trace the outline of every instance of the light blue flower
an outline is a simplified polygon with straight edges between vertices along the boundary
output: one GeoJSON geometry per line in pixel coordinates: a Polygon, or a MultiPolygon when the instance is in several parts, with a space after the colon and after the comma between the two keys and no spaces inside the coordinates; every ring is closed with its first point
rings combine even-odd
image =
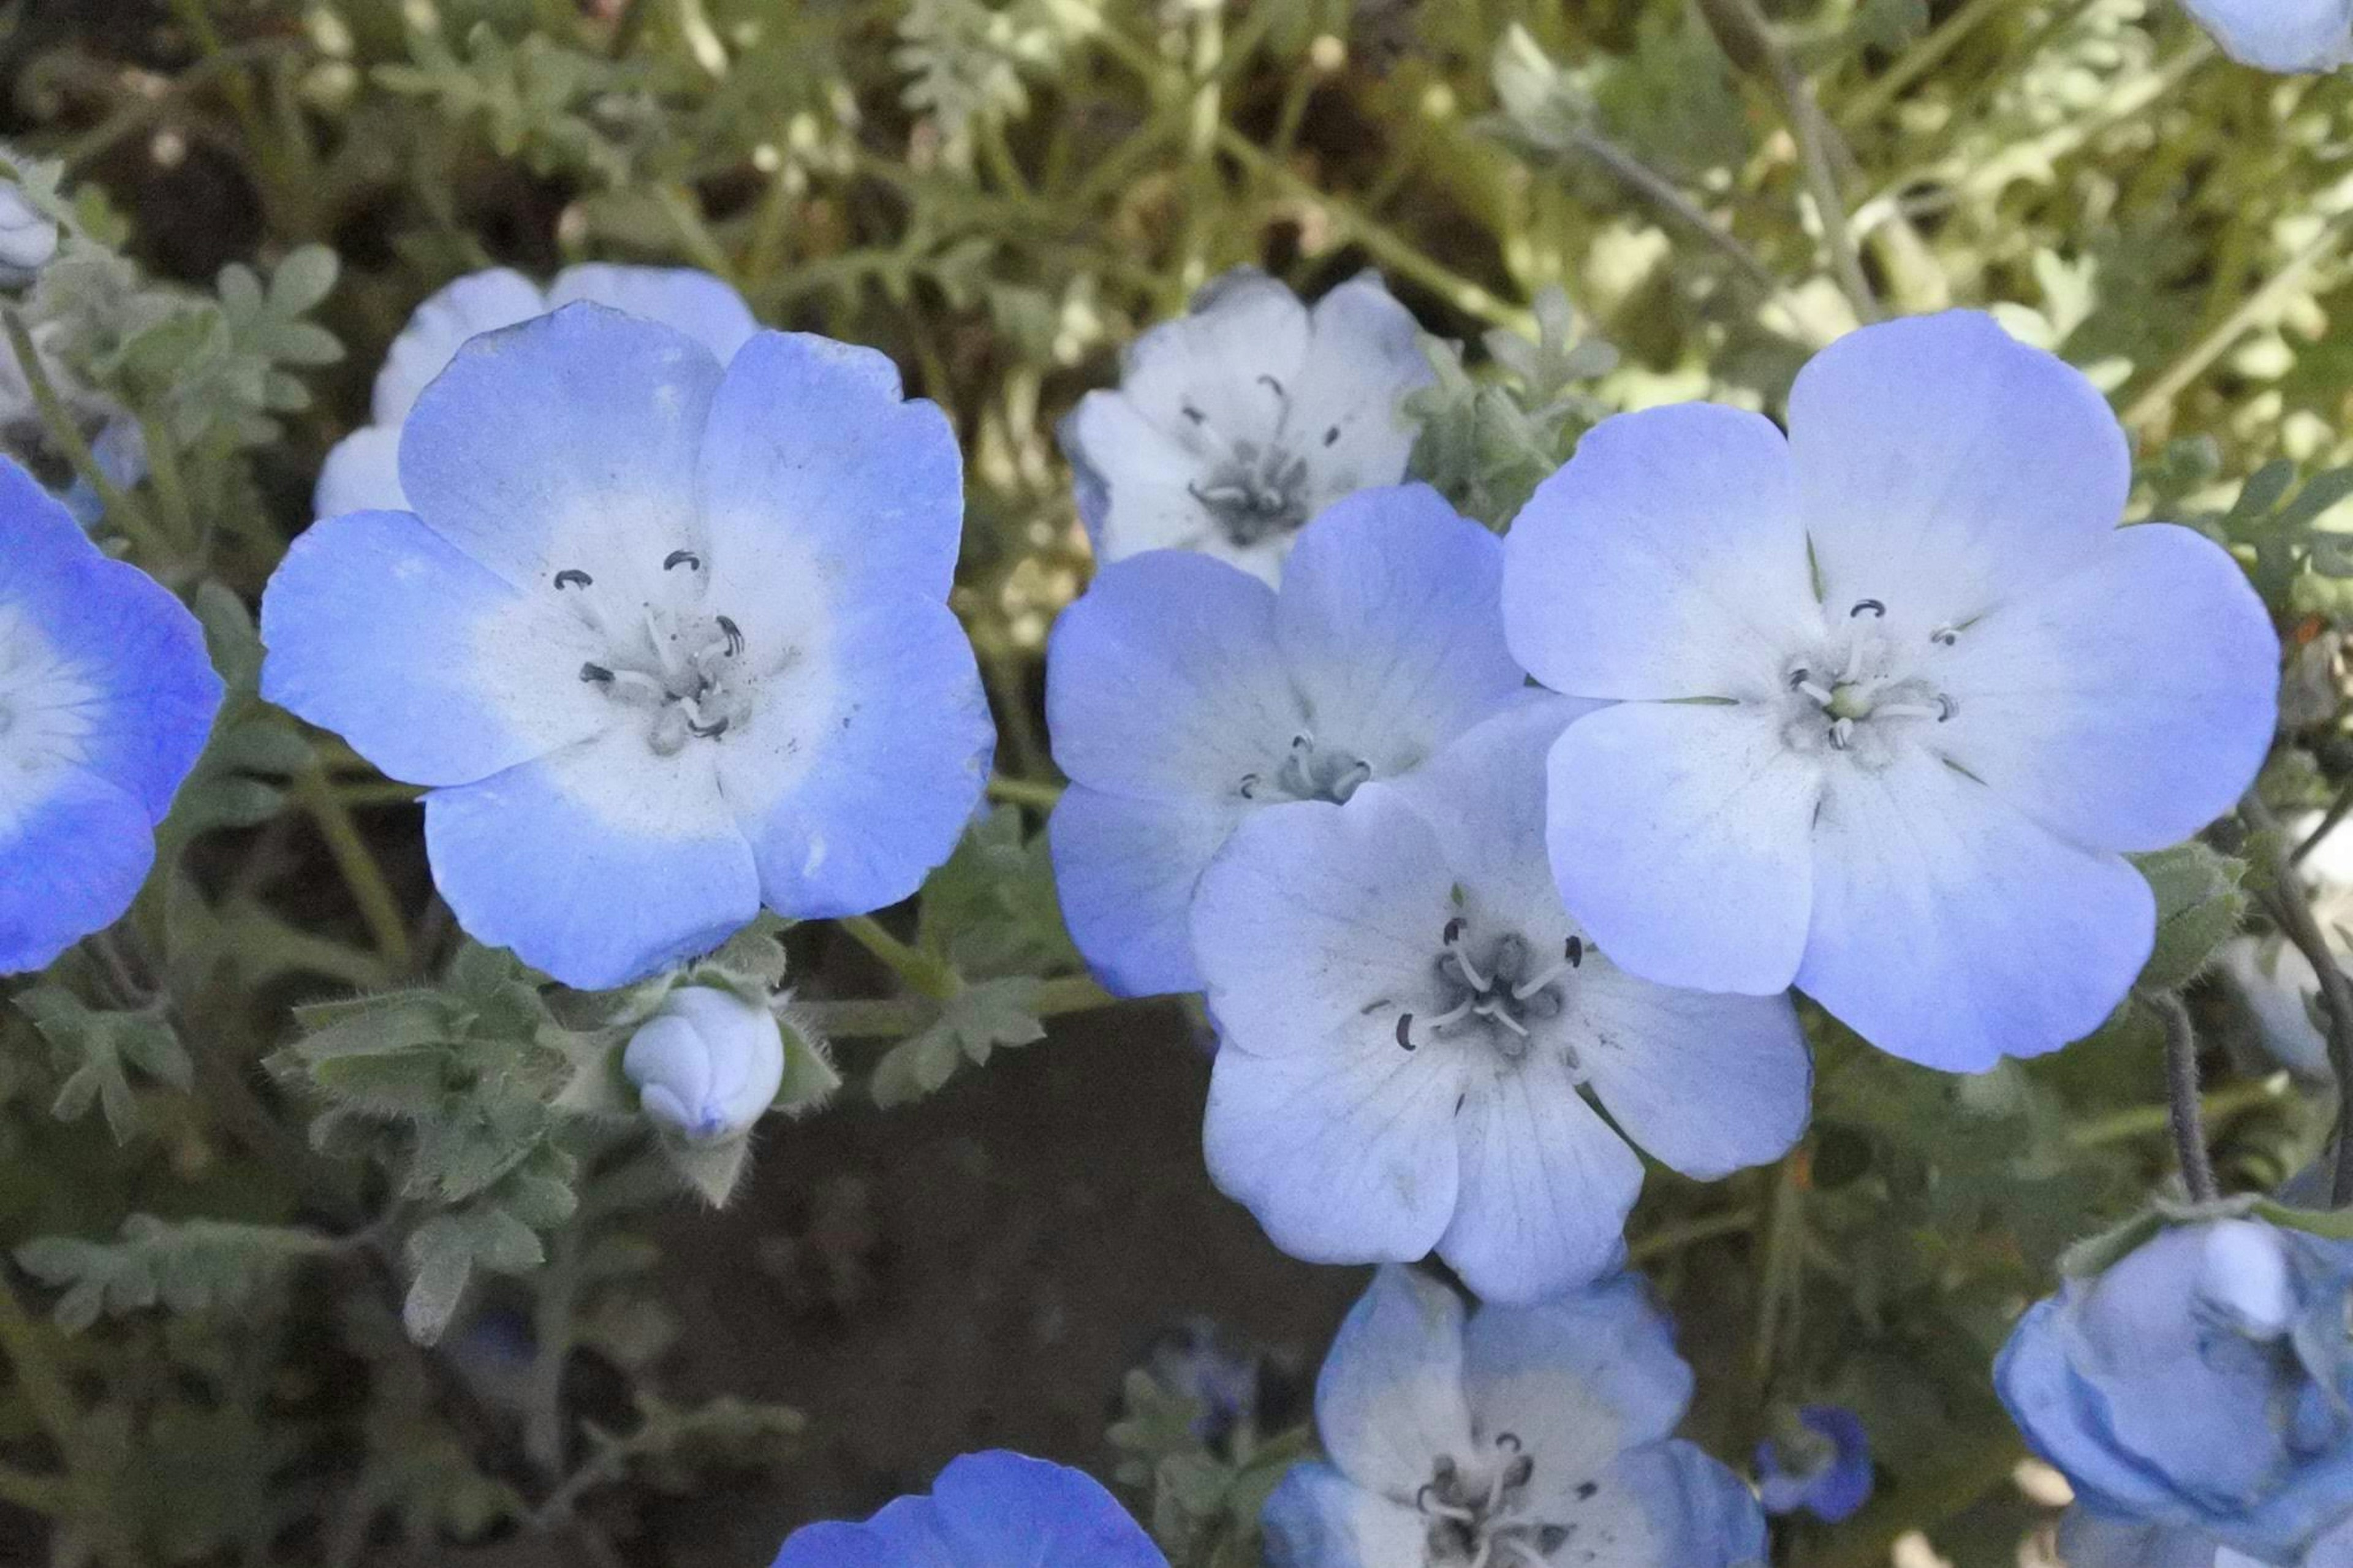
{"type": "MultiPolygon", "coordinates": [[[[37,205],[19,184],[0,177],[0,287],[19,287],[32,282],[55,256],[61,241],[58,224],[37,205]]],[[[6,150],[0,147],[0,165],[5,163],[6,150]]]]}
{"type": "Polygon", "coordinates": [[[1811,1077],[1807,1049],[1789,1000],[1670,991],[1626,973],[1564,912],[1545,861],[1545,755],[1570,718],[1590,706],[1532,692],[1400,781],[1365,784],[1345,805],[1306,802],[1264,810],[1244,825],[1202,879],[1191,921],[1211,1012],[1222,1031],[1206,1115],[1205,1154],[1218,1186],[1250,1208],[1280,1247],[1309,1262],[1409,1261],[1436,1250],[1482,1299],[1525,1304],[1576,1288],[1621,1262],[1623,1221],[1641,1186],[1642,1164],[1628,1140],[1683,1174],[1709,1180],[1782,1155],[1806,1126],[1811,1077]]]}
{"type": "Polygon", "coordinates": [[[1935,1068],[1968,1071],[2054,1048],[2095,1028],[2129,989],[2154,942],[2152,891],[2120,854],[2178,843],[2231,807],[2260,766],[2274,730],[2278,644],[2261,603],[2229,554],[2189,529],[2116,526],[2130,482],[2126,442],[2105,401],[2077,371],[2011,340],[1984,314],[1955,312],[1861,329],[1814,358],[1790,393],[1788,437],[1760,416],[1701,404],[1608,419],[1534,496],[1508,538],[1504,605],[1513,651],[1548,687],[1619,703],[1574,725],[1552,755],[1551,854],[1567,903],[1619,963],[1662,983],[1764,995],[1795,984],[1880,1047],[1935,1068]]]}
{"type": "Polygon", "coordinates": [[[639,1090],[643,1112],[677,1134],[695,1142],[717,1142],[742,1136],[770,1107],[781,1087],[785,1068],[783,1036],[774,1013],[766,1006],[716,984],[687,984],[670,992],[630,1038],[623,1056],[623,1074],[639,1090]]]}
{"type": "Polygon", "coordinates": [[[825,1522],[800,1528],[785,1542],[773,1568],[1168,1568],[1164,1555],[1103,1487],[1079,1470],[1001,1449],[957,1458],[942,1471],[929,1495],[901,1498],[863,1523],[825,1522]]]}
{"type": "Polygon", "coordinates": [[[1868,1434],[1859,1415],[1843,1406],[1811,1405],[1798,1408],[1789,1431],[1759,1445],[1757,1457],[1760,1499],[1767,1513],[1786,1514],[1806,1510],[1826,1522],[1838,1523],[1854,1515],[1873,1493],[1873,1474],[1868,1434]]]}
{"type": "Polygon", "coordinates": [[[1285,285],[1253,268],[1225,273],[1198,292],[1186,317],[1154,327],[1129,346],[1119,389],[1090,392],[1060,426],[1059,440],[1073,468],[1079,510],[1099,557],[1106,563],[1156,549],[1198,550],[1275,583],[1301,528],[1332,502],[1357,489],[1394,485],[1403,479],[1418,428],[1401,408],[1405,395],[1434,380],[1413,319],[1370,272],[1333,289],[1309,309],[1285,285]]]}
{"type": "Polygon", "coordinates": [[[762,333],[723,371],[706,347],[669,328],[585,303],[472,341],[417,403],[401,438],[401,478],[417,512],[364,511],[324,521],[298,539],[263,599],[264,695],[348,740],[389,775],[426,786],[427,844],[438,885],[464,928],[575,986],[616,986],[713,947],[766,906],[803,919],[860,912],[908,897],[955,843],[984,784],[994,738],[970,647],[947,605],[961,531],[960,464],[946,418],[929,402],[903,402],[896,372],[881,354],[813,336],[762,333]]]}
{"type": "Polygon", "coordinates": [[[2232,58],[2251,67],[2281,73],[2311,73],[2333,70],[2353,61],[2353,0],[2183,0],[2184,7],[2232,58]]]}
{"type": "MultiPolygon", "coordinates": [[[[104,508],[97,490],[77,472],[41,414],[23,369],[14,355],[0,345],[0,453],[24,466],[87,529],[101,519],[104,508]]],[[[146,449],[139,424],[113,399],[90,387],[54,351],[58,324],[44,322],[30,331],[44,372],[78,434],[89,443],[99,471],[116,487],[128,489],[146,476],[146,449]]]]}
{"type": "Polygon", "coordinates": [[[1186,923],[1198,874],[1240,823],[1276,804],[1301,799],[1343,800],[1366,779],[1398,777],[1525,689],[1526,679],[1505,647],[1498,597],[1503,551],[1492,533],[1456,514],[1427,486],[1360,492],[1335,505],[1304,530],[1282,591],[1201,554],[1159,551],[1109,565],[1055,626],[1049,648],[1047,706],[1055,759],[1072,783],[1050,819],[1050,843],[1064,913],[1078,945],[1105,985],[1125,995],[1199,988],[1186,923]]]}
{"type": "Polygon", "coordinates": [[[2311,1562],[2353,1560],[2353,1373],[2345,1336],[2348,1299],[2353,1296],[2353,1247],[2239,1218],[2167,1227],[2096,1278],[2073,1279],[2026,1312],[1996,1363],[1996,1386],[2031,1447],[2066,1475],[2094,1524],[2078,1526],[2121,1563],[2128,1526],[2169,1552],[2195,1552],[2174,1535],[2200,1533],[2264,1564],[2296,1565],[2324,1535],[2338,1539],[2311,1562]]]}
{"type": "Polygon", "coordinates": [[[720,278],[694,269],[593,263],[565,268],[546,288],[509,268],[493,268],[457,279],[423,301],[393,343],[375,384],[371,423],[339,442],[326,459],[314,495],[315,516],[325,518],[353,511],[410,510],[402,488],[398,455],[400,430],[425,388],[445,370],[466,342],[479,334],[515,325],[578,301],[601,304],[682,331],[727,364],[760,328],[742,297],[720,278]]]}
{"type": "Polygon", "coordinates": [[[1316,1427],[1329,1461],[1294,1467],[1271,1498],[1264,1515],[1271,1568],[1728,1568],[1764,1561],[1765,1521],[1749,1491],[1729,1470],[1691,1444],[1671,1437],[1691,1398],[1692,1373],[1673,1350],[1671,1329],[1638,1279],[1621,1275],[1540,1307],[1482,1306],[1467,1314],[1457,1293],[1412,1269],[1383,1268],[1340,1329],[1316,1384],[1316,1427]]]}
{"type": "Polygon", "coordinates": [[[0,973],[40,970],[77,940],[111,925],[127,910],[153,866],[155,828],[203,749],[225,689],[207,659],[200,627],[176,599],[139,570],[104,556],[60,505],[16,463],[0,458],[0,973]]]}

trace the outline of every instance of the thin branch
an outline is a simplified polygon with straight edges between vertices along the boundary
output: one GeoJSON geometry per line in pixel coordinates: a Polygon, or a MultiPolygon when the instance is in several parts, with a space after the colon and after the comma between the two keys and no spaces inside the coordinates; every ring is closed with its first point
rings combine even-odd
{"type": "Polygon", "coordinates": [[[2182,1178],[2189,1198],[2196,1203],[2210,1203],[2219,1196],[2219,1186],[2206,1142],[2200,1099],[2194,1028],[2187,1009],[2176,993],[2141,995],[2142,1004],[2155,1013],[2164,1027],[2170,1122],[2182,1178]]]}
{"type": "Polygon", "coordinates": [[[2263,855],[2270,885],[2260,900],[2282,932],[2313,967],[2319,981],[2328,1056],[2337,1080],[2339,1104],[2330,1201],[2333,1207],[2353,1206],[2353,986],[2314,917],[2301,876],[2290,862],[2281,841],[2277,820],[2256,789],[2251,789],[2242,800],[2241,815],[2255,834],[2250,844],[2263,855]]]}

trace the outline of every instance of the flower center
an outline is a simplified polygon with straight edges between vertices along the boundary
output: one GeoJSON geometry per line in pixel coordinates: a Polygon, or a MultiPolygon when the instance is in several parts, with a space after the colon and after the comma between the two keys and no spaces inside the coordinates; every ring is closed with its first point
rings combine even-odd
{"type": "Polygon", "coordinates": [[[1425,1014],[1400,1011],[1395,1030],[1398,1046],[1411,1051],[1432,1038],[1448,1038],[1475,1030],[1507,1061],[1516,1062],[1527,1053],[1531,1036],[1529,1021],[1556,1017],[1565,1006],[1567,974],[1580,966],[1587,952],[1581,937],[1570,936],[1557,956],[1539,952],[1518,931],[1508,931],[1482,942],[1471,932],[1468,919],[1459,915],[1447,921],[1430,970],[1437,1005],[1425,1014]]]}
{"type": "Polygon", "coordinates": [[[1525,1517],[1525,1508],[1535,1463],[1515,1435],[1506,1432],[1495,1436],[1493,1454],[1466,1468],[1449,1457],[1439,1458],[1430,1479],[1416,1492],[1415,1506],[1428,1521],[1425,1535],[1425,1568],[1542,1568],[1572,1532],[1570,1527],[1525,1517]]]}
{"type": "MultiPolygon", "coordinates": [[[[606,652],[580,666],[579,679],[600,689],[612,703],[645,715],[647,744],[659,756],[675,755],[694,740],[719,740],[747,726],[754,709],[754,677],[745,662],[745,637],[731,616],[706,612],[698,605],[641,604],[634,616],[614,616],[592,592],[596,580],[586,571],[571,569],[555,574],[554,587],[573,601],[577,614],[602,643],[606,652]]],[[[664,558],[663,574],[683,574],[690,580],[700,580],[704,569],[699,553],[681,549],[664,558]]]]}
{"type": "MultiPolygon", "coordinates": [[[[1210,458],[1208,479],[1188,484],[1189,492],[1232,544],[1243,548],[1298,530],[1314,510],[1309,462],[1287,437],[1293,410],[1292,396],[1278,377],[1261,374],[1255,382],[1271,398],[1273,417],[1263,440],[1221,432],[1200,407],[1187,401],[1180,410],[1196,434],[1195,447],[1210,458]]],[[[1342,432],[1334,425],[1321,437],[1324,447],[1336,444],[1342,432]]]]}
{"type": "MultiPolygon", "coordinates": [[[[1887,613],[1882,601],[1863,598],[1850,608],[1847,626],[1815,649],[1788,660],[1782,678],[1788,698],[1782,732],[1785,742],[1799,751],[1836,751],[1874,768],[1886,765],[1903,731],[1915,724],[1947,722],[1957,710],[1957,702],[1920,672],[1917,667],[1926,649],[1907,650],[1876,628],[1887,613]]],[[[1930,633],[1929,645],[1951,647],[1960,628],[1946,626],[1930,633]]]]}
{"type": "Polygon", "coordinates": [[[1236,785],[1243,799],[1258,804],[1307,801],[1345,804],[1373,773],[1369,762],[1338,748],[1320,747],[1309,732],[1295,733],[1287,751],[1271,769],[1246,773],[1236,785]]]}

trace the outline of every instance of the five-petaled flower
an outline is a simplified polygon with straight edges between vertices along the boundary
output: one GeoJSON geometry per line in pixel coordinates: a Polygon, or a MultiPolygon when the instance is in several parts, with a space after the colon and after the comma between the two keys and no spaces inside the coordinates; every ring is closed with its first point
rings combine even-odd
{"type": "Polygon", "coordinates": [[[426,785],[427,842],[437,882],[463,927],[575,986],[618,985],[718,944],[762,907],[805,919],[864,911],[908,896],[951,849],[984,785],[994,739],[971,648],[947,605],[961,527],[960,462],[951,428],[934,405],[902,401],[897,373],[881,354],[811,336],[761,333],[727,367],[687,335],[588,303],[471,341],[418,401],[401,437],[401,480],[416,511],[363,511],[328,520],[300,537],[264,596],[265,696],[334,731],[394,777],[426,785]]]}
{"type": "Polygon", "coordinates": [[[1228,272],[1199,291],[1186,316],[1146,331],[1127,350],[1120,388],[1089,393],[1060,427],[1060,442],[1073,468],[1079,510],[1099,557],[1109,562],[1163,548],[1201,551],[1274,583],[1301,528],[1331,502],[1356,489],[1397,484],[1403,477],[1417,431],[1400,406],[1407,395],[1434,379],[1413,320],[1371,273],[1340,285],[1309,309],[1286,286],[1252,268],[1228,272]]]}
{"type": "Polygon", "coordinates": [[[1456,514],[1427,486],[1360,492],[1335,505],[1305,530],[1280,592],[1222,563],[1182,552],[1157,552],[1108,566],[1055,626],[1050,647],[1047,700],[1055,760],[1072,782],[1050,820],[1050,843],[1064,912],[1075,941],[1104,984],[1125,995],[1198,989],[1187,919],[1198,876],[1240,823],[1282,802],[1345,800],[1367,780],[1399,776],[1525,689],[1525,677],[1505,647],[1498,597],[1504,552],[1492,533],[1456,514]]]}
{"type": "Polygon", "coordinates": [[[900,1498],[864,1522],[822,1522],[803,1527],[786,1541],[773,1568],[1168,1568],[1165,1556],[1103,1487],[1079,1470],[1001,1449],[957,1458],[940,1473],[930,1494],[900,1498]]]}
{"type": "Polygon", "coordinates": [[[2273,737],[2278,646],[2263,605],[2228,553],[2185,527],[2116,527],[2130,483],[2127,445],[2105,402],[2080,374],[1971,312],[1865,327],[1825,351],[1802,371],[1789,397],[1788,437],[1760,416],[1697,404],[1606,420],[1527,504],[1508,539],[1504,605],[1512,648],[1541,682],[1576,696],[1620,700],[1569,728],[1551,757],[1551,854],[1567,905],[1618,963],[1661,983],[1762,994],[1796,984],[1884,1050],[1955,1071],[2049,1050],[2093,1030],[2123,997],[2152,949],[2156,909],[2149,887],[2120,853],[2170,846],[2228,809],[2254,776],[2273,737]]]}
{"type": "Polygon", "coordinates": [[[61,505],[14,462],[0,458],[0,973],[42,969],[77,940],[109,926],[129,909],[153,862],[155,829],[203,749],[225,689],[209,663],[198,623],[170,594],[134,567],[105,557],[61,505]]]}
{"type": "Polygon", "coordinates": [[[1465,1306],[1449,1288],[1407,1268],[1384,1267],[1340,1329],[1316,1384],[1315,1425],[1328,1460],[1294,1467],[1270,1500],[1264,1518],[1272,1568],[1723,1568],[1762,1563],[1767,1543],[1763,1517],[1748,1490],[1729,1470],[1690,1443],[1671,1437],[1693,1392],[1690,1370],[1674,1351],[1671,1329],[1637,1279],[1621,1274],[1540,1307],[1465,1306]]]}
{"type": "Polygon", "coordinates": [[[2167,1226],[2097,1277],[2072,1279],[2024,1314],[1995,1366],[1996,1386],[2031,1447],[2069,1478],[2078,1507],[2066,1530],[2072,1568],[2337,1568],[2353,1555],[2353,1367],[2347,1339],[2348,1304],[2353,1302],[2353,1247],[2246,1218],[2167,1226]]]}
{"type": "Polygon", "coordinates": [[[322,519],[353,511],[410,510],[401,486],[399,450],[401,428],[427,386],[448,367],[466,342],[482,333],[512,326],[580,301],[602,305],[675,329],[696,340],[725,365],[760,329],[741,296],[720,278],[694,269],[588,262],[564,269],[544,288],[511,268],[493,268],[458,278],[420,303],[389,349],[374,384],[370,424],[350,434],[329,453],[315,490],[314,513],[322,519]]]}
{"type": "Polygon", "coordinates": [[[1482,1299],[1526,1304],[1575,1287],[1616,1266],[1643,1168],[1628,1138],[1683,1173],[1709,1180],[1783,1154],[1806,1126],[1811,1070],[1789,1000],[1668,990],[1622,972],[1563,910],[1545,862],[1545,752],[1584,704],[1532,692],[1400,781],[1365,784],[1345,805],[1304,802],[1265,811],[1244,825],[1203,878],[1192,916],[1196,947],[1221,1041],[1208,1098],[1204,1142],[1212,1179],[1257,1215],[1278,1247],[1311,1262],[1411,1261],[1436,1250],[1482,1299]],[[1616,1125],[1604,1121],[1580,1093],[1589,1088],[1616,1125]]]}

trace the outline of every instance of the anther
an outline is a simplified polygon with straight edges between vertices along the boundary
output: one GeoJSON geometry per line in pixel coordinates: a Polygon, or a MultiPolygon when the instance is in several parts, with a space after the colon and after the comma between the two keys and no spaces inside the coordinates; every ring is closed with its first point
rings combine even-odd
{"type": "Polygon", "coordinates": [[[683,564],[687,565],[695,570],[701,570],[702,564],[700,556],[692,551],[681,549],[671,552],[664,559],[662,565],[665,573],[683,564]]]}
{"type": "Polygon", "coordinates": [[[1466,926],[1466,921],[1461,916],[1449,918],[1443,929],[1441,942],[1443,946],[1451,947],[1459,941],[1466,926]]]}
{"type": "Polygon", "coordinates": [[[1409,1011],[1399,1014],[1396,1026],[1395,1035],[1398,1045],[1405,1050],[1411,1051],[1416,1048],[1416,1044],[1410,1037],[1410,1032],[1413,1016],[1409,1011]]]}
{"type": "Polygon", "coordinates": [[[1336,444],[1342,433],[1340,426],[1335,425],[1327,429],[1323,438],[1323,445],[1327,448],[1336,444]]]}
{"type": "Polygon", "coordinates": [[[729,655],[733,656],[742,654],[745,644],[745,640],[737,625],[728,616],[723,615],[716,617],[716,623],[727,640],[729,655]]]}
{"type": "Polygon", "coordinates": [[[1565,957],[1571,968],[1575,969],[1580,966],[1585,949],[1581,938],[1576,935],[1572,935],[1567,939],[1565,946],[1565,957]]]}
{"type": "Polygon", "coordinates": [[[1494,1440],[1497,1447],[1514,1454],[1520,1453],[1524,1447],[1522,1440],[1515,1433],[1506,1431],[1498,1433],[1494,1440]]]}
{"type": "Polygon", "coordinates": [[[1206,415],[1199,409],[1188,402],[1180,405],[1180,410],[1184,417],[1196,426],[1206,424],[1206,415]]]}
{"type": "Polygon", "coordinates": [[[1281,381],[1271,374],[1261,374],[1257,378],[1258,382],[1271,390],[1277,398],[1287,402],[1288,395],[1281,381]]]}
{"type": "Polygon", "coordinates": [[[728,731],[731,721],[723,716],[707,726],[689,721],[687,727],[689,733],[699,738],[716,739],[728,731]]]}
{"type": "Polygon", "coordinates": [[[611,683],[615,679],[614,671],[593,662],[586,662],[580,668],[580,679],[585,682],[606,684],[611,683]]]}
{"type": "Polygon", "coordinates": [[[575,569],[560,570],[554,576],[554,584],[559,590],[568,586],[577,586],[584,589],[593,585],[593,578],[586,572],[575,569]]]}
{"type": "Polygon", "coordinates": [[[1887,610],[1883,603],[1875,599],[1866,598],[1857,602],[1850,611],[1850,618],[1854,618],[1867,612],[1871,614],[1876,618],[1883,618],[1887,610]]]}
{"type": "Polygon", "coordinates": [[[1800,666],[1792,670],[1788,677],[1788,688],[1795,692],[1806,690],[1811,680],[1811,673],[1809,668],[1800,666]]]}
{"type": "Polygon", "coordinates": [[[1937,721],[1941,723],[1948,721],[1953,718],[1957,710],[1957,704],[1951,697],[1939,693],[1936,699],[1938,708],[1937,721]]]}
{"type": "Polygon", "coordinates": [[[1246,800],[1254,799],[1255,792],[1261,782],[1261,775],[1254,773],[1244,775],[1239,784],[1239,794],[1246,800]]]}
{"type": "Polygon", "coordinates": [[[1957,641],[1958,628],[1946,625],[1930,633],[1930,639],[1933,643],[1948,647],[1956,645],[1957,641]]]}
{"type": "Polygon", "coordinates": [[[1843,751],[1850,749],[1854,727],[1853,720],[1840,717],[1830,727],[1830,742],[1834,749],[1843,751]]]}

